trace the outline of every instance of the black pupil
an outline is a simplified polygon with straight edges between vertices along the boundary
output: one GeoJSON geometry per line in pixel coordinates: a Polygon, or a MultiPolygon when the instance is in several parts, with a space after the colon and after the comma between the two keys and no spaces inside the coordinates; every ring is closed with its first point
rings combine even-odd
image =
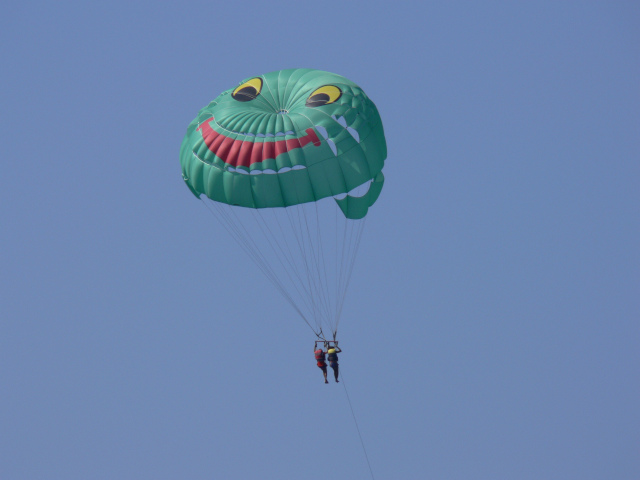
{"type": "Polygon", "coordinates": [[[257,90],[252,86],[247,86],[234,93],[233,97],[235,100],[243,102],[250,101],[256,98],[258,94],[257,90]]]}
{"type": "Polygon", "coordinates": [[[312,96],[307,99],[306,106],[309,107],[315,107],[323,105],[325,105],[330,99],[329,95],[324,93],[320,93],[312,96]]]}

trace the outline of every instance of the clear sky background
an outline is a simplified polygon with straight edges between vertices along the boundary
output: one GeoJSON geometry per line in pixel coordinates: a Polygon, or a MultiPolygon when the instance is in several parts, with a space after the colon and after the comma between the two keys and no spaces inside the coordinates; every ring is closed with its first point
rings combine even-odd
{"type": "Polygon", "coordinates": [[[312,355],[313,334],[183,184],[177,153],[187,126],[201,107],[243,78],[284,68],[307,67],[339,73],[359,84],[377,104],[385,126],[389,152],[382,195],[370,213],[341,323],[341,367],[376,479],[640,479],[640,165],[640,4],[633,2],[291,2],[12,2],[3,6],[0,21],[0,263],[0,479],[340,479],[371,478],[342,385],[324,384],[312,355]]]}

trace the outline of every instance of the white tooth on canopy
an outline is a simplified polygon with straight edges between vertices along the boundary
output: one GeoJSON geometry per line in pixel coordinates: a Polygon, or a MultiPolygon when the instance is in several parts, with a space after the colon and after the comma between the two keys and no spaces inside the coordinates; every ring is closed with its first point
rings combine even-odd
{"type": "Polygon", "coordinates": [[[316,125],[315,128],[324,138],[325,140],[328,139],[328,133],[326,129],[322,126],[316,125]]]}
{"type": "Polygon", "coordinates": [[[352,135],[355,140],[359,143],[360,141],[358,132],[354,129],[350,127],[347,127],[347,131],[352,135]]]}
{"type": "Polygon", "coordinates": [[[372,183],[372,181],[370,180],[356,187],[347,193],[343,193],[333,196],[333,198],[341,200],[345,198],[348,195],[352,197],[362,197],[368,193],[372,183]]]}
{"type": "Polygon", "coordinates": [[[361,197],[368,193],[369,190],[372,183],[372,179],[356,187],[350,191],[348,193],[349,196],[356,197],[361,197]]]}
{"type": "Polygon", "coordinates": [[[332,140],[328,139],[327,138],[327,143],[328,143],[333,153],[337,156],[337,148],[335,144],[332,140]]]}

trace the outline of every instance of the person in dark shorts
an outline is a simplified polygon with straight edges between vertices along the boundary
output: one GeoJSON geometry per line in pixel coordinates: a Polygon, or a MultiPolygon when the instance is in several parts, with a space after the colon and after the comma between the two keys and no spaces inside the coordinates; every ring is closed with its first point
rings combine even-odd
{"type": "Polygon", "coordinates": [[[339,383],[338,379],[339,375],[338,353],[341,353],[341,349],[336,345],[334,346],[330,346],[327,351],[328,355],[328,359],[330,367],[334,370],[335,383],[339,383]]]}
{"type": "Polygon", "coordinates": [[[315,358],[317,362],[317,365],[323,372],[325,383],[328,383],[327,376],[327,365],[325,360],[326,358],[326,353],[321,347],[317,347],[317,345],[314,345],[314,352],[315,358]]]}

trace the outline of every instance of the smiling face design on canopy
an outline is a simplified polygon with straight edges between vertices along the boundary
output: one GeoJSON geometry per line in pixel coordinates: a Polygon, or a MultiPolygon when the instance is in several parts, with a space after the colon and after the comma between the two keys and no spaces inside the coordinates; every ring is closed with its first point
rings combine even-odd
{"type": "MultiPolygon", "coordinates": [[[[181,149],[181,161],[185,180],[195,195],[204,194],[216,201],[254,208],[263,208],[294,205],[332,196],[342,201],[345,194],[360,186],[377,182],[382,186],[381,170],[386,156],[386,145],[380,117],[375,106],[360,87],[343,77],[332,73],[307,69],[291,69],[248,78],[235,87],[224,92],[200,112],[189,128],[181,149]]],[[[380,190],[376,187],[375,198],[368,198],[367,203],[372,204],[380,190]]]]}

